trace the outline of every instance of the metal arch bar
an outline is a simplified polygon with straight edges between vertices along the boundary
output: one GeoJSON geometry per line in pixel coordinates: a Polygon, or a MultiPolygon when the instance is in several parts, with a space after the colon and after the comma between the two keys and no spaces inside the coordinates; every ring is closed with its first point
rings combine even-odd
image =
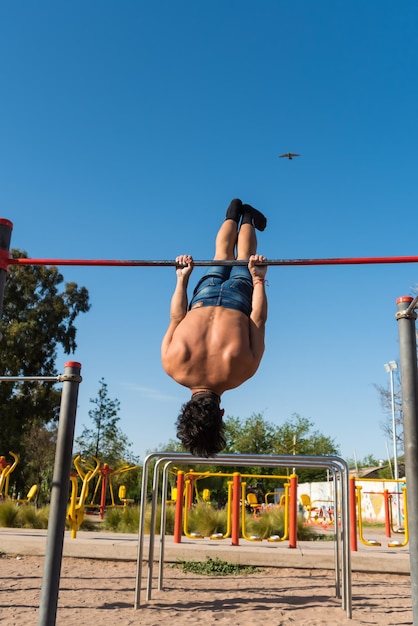
{"type": "MultiPolygon", "coordinates": [[[[235,455],[221,454],[216,457],[220,464],[236,466],[238,457],[240,461],[250,465],[263,465],[270,467],[276,466],[279,462],[300,467],[331,468],[340,474],[341,488],[341,511],[343,523],[342,535],[343,545],[342,554],[343,558],[342,571],[344,579],[342,600],[348,619],[352,614],[351,575],[351,558],[348,540],[349,524],[348,465],[342,458],[335,456],[320,457],[316,456],[297,457],[290,455],[235,455]]],[[[198,458],[186,453],[168,453],[164,452],[149,454],[144,462],[143,470],[140,507],[141,511],[138,538],[138,550],[135,601],[134,609],[139,609],[142,572],[142,564],[144,557],[144,531],[145,509],[148,492],[148,467],[151,461],[156,460],[154,471],[151,526],[148,555],[148,569],[147,600],[151,599],[152,574],[154,554],[154,525],[158,487],[158,480],[159,466],[168,461],[179,463],[193,461],[200,464],[213,464],[213,459],[198,458]]],[[[163,548],[161,548],[160,559],[163,554],[163,548]]]]}
{"type": "Polygon", "coordinates": [[[31,381],[52,382],[56,383],[58,382],[62,382],[62,378],[59,376],[52,377],[50,376],[0,376],[0,382],[26,382],[31,381]]]}
{"type": "MultiPolygon", "coordinates": [[[[176,266],[176,260],[110,260],[66,259],[45,259],[23,258],[8,258],[3,261],[9,265],[29,265],[33,266],[37,265],[70,266],[104,266],[108,267],[125,266],[159,267],[176,266]]],[[[388,257],[359,257],[339,258],[301,259],[267,259],[265,263],[270,266],[294,266],[327,265],[351,265],[374,264],[393,264],[414,263],[418,263],[418,256],[390,256],[388,257]]],[[[194,266],[246,266],[249,261],[241,260],[194,260],[194,266]]]]}

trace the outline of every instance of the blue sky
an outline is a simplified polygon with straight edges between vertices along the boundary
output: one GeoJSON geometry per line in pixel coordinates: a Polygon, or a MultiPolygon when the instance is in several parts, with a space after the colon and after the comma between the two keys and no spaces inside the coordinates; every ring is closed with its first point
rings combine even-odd
{"type": "MultiPolygon", "coordinates": [[[[171,259],[184,252],[198,259],[212,258],[214,237],[230,200],[236,196],[264,211],[268,218],[268,228],[259,235],[259,251],[270,259],[410,255],[417,255],[418,49],[416,43],[417,3],[382,0],[299,2],[190,1],[24,1],[0,6],[1,97],[0,102],[0,214],[14,223],[12,244],[36,258],[171,259]],[[277,157],[290,150],[302,156],[291,161],[277,157]]],[[[386,457],[386,440],[379,425],[384,418],[374,384],[390,385],[383,363],[398,358],[398,331],[395,319],[397,297],[409,294],[418,281],[418,266],[405,264],[337,267],[269,267],[269,316],[264,360],[253,380],[222,397],[227,414],[243,418],[261,412],[267,420],[280,425],[294,413],[312,419],[317,429],[334,438],[345,458],[386,457]]],[[[175,280],[174,268],[68,268],[62,268],[65,279],[88,287],[92,311],[78,318],[77,352],[71,358],[83,363],[76,433],[89,423],[90,398],[96,397],[102,376],[108,385],[109,395],[121,401],[120,424],[138,456],[175,436],[174,423],[180,406],[190,395],[163,372],[160,362],[160,343],[168,322],[168,307],[175,280]]],[[[60,355],[56,368],[61,371],[67,357],[60,355]]]]}

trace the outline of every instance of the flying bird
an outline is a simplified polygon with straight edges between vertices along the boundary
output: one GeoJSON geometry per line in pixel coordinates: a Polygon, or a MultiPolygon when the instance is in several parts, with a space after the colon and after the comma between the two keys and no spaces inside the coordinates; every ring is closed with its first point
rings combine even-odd
{"type": "Polygon", "coordinates": [[[279,158],[289,158],[287,159],[291,160],[295,157],[301,156],[299,154],[295,153],[286,153],[281,155],[280,154],[279,158]]]}

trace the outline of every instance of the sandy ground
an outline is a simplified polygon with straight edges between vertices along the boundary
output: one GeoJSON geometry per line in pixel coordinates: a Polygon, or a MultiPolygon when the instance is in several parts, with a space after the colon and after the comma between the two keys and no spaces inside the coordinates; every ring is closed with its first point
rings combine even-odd
{"type": "MultiPolygon", "coordinates": [[[[250,626],[267,623],[271,626],[325,626],[352,625],[404,626],[412,624],[412,608],[410,578],[406,575],[357,573],[352,574],[353,614],[351,620],[347,618],[340,599],[336,599],[334,572],[325,570],[308,571],[285,568],[267,568],[256,574],[222,577],[210,577],[188,573],[166,566],[164,576],[165,591],[157,591],[155,581],[151,601],[146,602],[145,590],[141,595],[141,609],[134,610],[136,563],[123,561],[109,561],[74,558],[63,558],[56,625],[61,626],[125,626],[141,624],[141,626],[178,626],[185,624],[204,626],[219,625],[250,626]]],[[[15,557],[1,558],[0,601],[0,619],[2,626],[37,626],[43,563],[43,558],[35,556],[15,557]]]]}

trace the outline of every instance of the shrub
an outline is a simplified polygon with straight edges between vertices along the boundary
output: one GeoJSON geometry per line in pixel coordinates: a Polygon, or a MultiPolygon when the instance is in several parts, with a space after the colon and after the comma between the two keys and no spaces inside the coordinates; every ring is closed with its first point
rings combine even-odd
{"type": "Polygon", "coordinates": [[[7,501],[0,503],[0,527],[16,527],[17,525],[19,509],[18,505],[10,501],[7,501]]]}
{"type": "MultiPolygon", "coordinates": [[[[130,506],[126,508],[110,508],[106,511],[103,522],[103,527],[107,530],[114,532],[131,533],[138,533],[140,513],[140,507],[136,506],[130,506]]],[[[166,509],[166,534],[174,534],[175,507],[168,506],[166,509]]],[[[144,529],[145,534],[150,534],[151,512],[151,505],[147,505],[145,512],[144,529]]],[[[157,506],[156,513],[155,529],[158,534],[160,532],[161,516],[161,506],[157,506]]]]}
{"type": "Polygon", "coordinates": [[[37,509],[33,506],[29,505],[18,506],[18,514],[17,518],[19,527],[41,529],[47,528],[48,524],[48,514],[45,514],[44,509],[37,509]]]}
{"type": "Polygon", "coordinates": [[[227,527],[227,514],[226,509],[215,509],[210,505],[201,502],[191,509],[188,516],[188,532],[198,532],[207,538],[216,533],[220,533],[225,534],[227,527]]]}
{"type": "Polygon", "coordinates": [[[120,532],[120,529],[122,513],[121,509],[116,508],[112,508],[107,510],[104,516],[103,523],[103,528],[110,531],[115,532],[120,532]]]}
{"type": "Polygon", "coordinates": [[[217,558],[213,559],[209,557],[206,557],[206,561],[201,562],[197,561],[178,561],[171,567],[180,568],[184,572],[188,572],[210,576],[220,576],[259,573],[261,570],[253,566],[246,566],[235,563],[230,563],[217,558]]]}
{"type": "Polygon", "coordinates": [[[138,532],[139,524],[139,514],[140,510],[139,507],[128,507],[122,510],[122,514],[120,527],[120,531],[128,533],[134,533],[138,532]]]}
{"type": "MultiPolygon", "coordinates": [[[[175,506],[166,506],[166,514],[165,535],[174,535],[175,506]]],[[[145,533],[148,534],[150,533],[151,521],[151,505],[148,505],[146,509],[145,518],[145,533]]],[[[161,520],[161,504],[156,509],[156,514],[155,529],[158,534],[160,532],[161,520]]],[[[139,523],[139,514],[138,516],[138,525],[139,523]]]]}
{"type": "MultiPolygon", "coordinates": [[[[276,534],[282,538],[284,534],[284,509],[281,507],[273,507],[273,508],[265,510],[256,517],[248,515],[246,517],[246,533],[257,535],[264,539],[276,534]]],[[[304,525],[302,516],[298,516],[297,521],[297,534],[298,540],[310,540],[317,535],[312,528],[304,525]]]]}

